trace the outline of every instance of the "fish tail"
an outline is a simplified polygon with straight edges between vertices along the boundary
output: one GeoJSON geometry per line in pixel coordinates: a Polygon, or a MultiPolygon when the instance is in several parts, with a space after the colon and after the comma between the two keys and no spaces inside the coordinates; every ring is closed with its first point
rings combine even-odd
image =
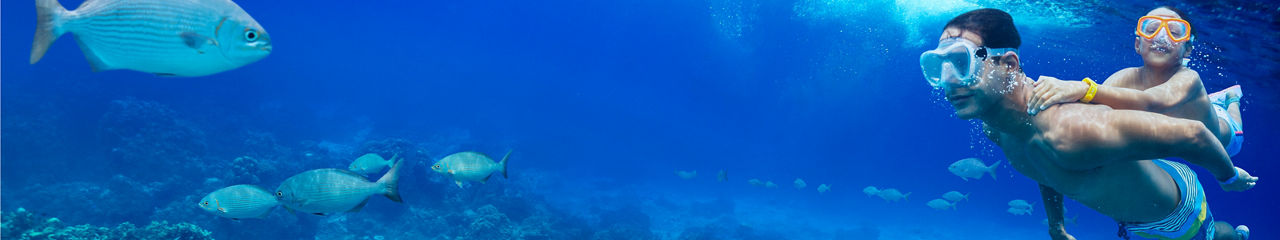
{"type": "Polygon", "coordinates": [[[383,176],[376,182],[385,188],[384,195],[391,200],[397,202],[403,202],[399,194],[398,189],[398,184],[399,176],[398,171],[403,162],[404,161],[397,161],[384,176],[383,176]]]}
{"type": "Polygon", "coordinates": [[[997,179],[995,171],[998,166],[1002,163],[1002,160],[999,160],[987,168],[987,172],[992,176],[993,180],[995,180],[997,179]]]}
{"type": "Polygon", "coordinates": [[[508,178],[507,167],[507,161],[509,157],[513,150],[509,150],[503,158],[499,163],[499,164],[501,168],[501,172],[505,180],[508,178]]]}
{"type": "Polygon", "coordinates": [[[40,60],[47,51],[49,47],[64,31],[60,28],[63,22],[63,18],[70,13],[56,0],[35,0],[37,15],[37,25],[30,57],[30,64],[34,64],[40,60]]]}

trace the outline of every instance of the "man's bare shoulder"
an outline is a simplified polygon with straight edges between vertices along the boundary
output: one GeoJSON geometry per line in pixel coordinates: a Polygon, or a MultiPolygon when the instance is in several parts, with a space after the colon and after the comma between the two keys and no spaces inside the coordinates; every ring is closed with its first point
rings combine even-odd
{"type": "Polygon", "coordinates": [[[1119,111],[1105,105],[1076,103],[1069,103],[1065,104],[1058,104],[1035,116],[1032,121],[1038,132],[1038,139],[1059,152],[1066,153],[1086,143],[1080,139],[1092,139],[1098,136],[1088,136],[1097,132],[1085,130],[1101,128],[1101,123],[1097,120],[1110,111],[1119,111]]]}

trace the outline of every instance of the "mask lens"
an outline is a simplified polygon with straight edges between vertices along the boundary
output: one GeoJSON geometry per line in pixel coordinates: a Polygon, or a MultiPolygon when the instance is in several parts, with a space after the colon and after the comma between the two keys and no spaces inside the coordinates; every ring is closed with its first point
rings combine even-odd
{"type": "Polygon", "coordinates": [[[1183,39],[1187,37],[1189,30],[1187,25],[1179,21],[1169,21],[1167,25],[1170,37],[1177,39],[1183,39]]]}
{"type": "Polygon", "coordinates": [[[1145,18],[1140,21],[1140,28],[1141,32],[1144,36],[1149,38],[1152,37],[1159,31],[1162,21],[1158,19],[1152,18],[1145,18]]]}
{"type": "Polygon", "coordinates": [[[945,52],[930,51],[922,54],[920,61],[922,71],[931,85],[935,87],[941,87],[944,77],[951,77],[959,79],[963,79],[969,77],[971,59],[966,49],[958,47],[945,52]],[[944,71],[945,68],[951,68],[947,71],[944,71]]]}

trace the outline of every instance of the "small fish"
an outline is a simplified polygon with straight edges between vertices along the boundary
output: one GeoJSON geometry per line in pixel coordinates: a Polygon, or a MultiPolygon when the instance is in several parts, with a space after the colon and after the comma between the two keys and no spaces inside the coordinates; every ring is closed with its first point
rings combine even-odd
{"type": "MultiPolygon", "coordinates": [[[[1077,220],[1078,216],[1074,216],[1076,217],[1068,218],[1064,219],[1064,225],[1075,225],[1077,220]]],[[[1048,220],[1047,218],[1042,220],[1042,224],[1047,226],[1048,224],[1048,220]]]]}
{"type": "Polygon", "coordinates": [[[944,210],[948,208],[955,210],[957,206],[953,203],[942,199],[935,199],[926,203],[926,205],[934,209],[940,210],[944,210]]]}
{"type": "Polygon", "coordinates": [[[1011,208],[1026,209],[1031,209],[1032,205],[1026,201],[1024,200],[1019,199],[1015,199],[1008,202],[1008,204],[1011,208]]]}
{"type": "Polygon", "coordinates": [[[697,176],[697,172],[696,170],[694,171],[674,171],[675,175],[683,179],[688,180],[693,178],[697,176]]]}
{"type": "Polygon", "coordinates": [[[764,182],[758,179],[753,179],[755,178],[748,180],[748,182],[750,185],[760,187],[764,185],[764,182]]]}
{"type": "Polygon", "coordinates": [[[371,182],[361,175],[348,170],[331,168],[310,170],[287,178],[276,191],[275,195],[277,199],[286,209],[318,215],[327,215],[338,212],[356,212],[363,208],[367,203],[372,195],[380,194],[395,202],[402,202],[399,194],[397,185],[399,178],[398,170],[404,161],[397,161],[388,172],[375,182],[371,182]]]}
{"type": "Polygon", "coordinates": [[[728,181],[727,171],[725,170],[721,170],[718,172],[717,179],[720,182],[724,182],[728,181]]]}
{"type": "Polygon", "coordinates": [[[880,192],[880,190],[873,186],[869,186],[865,188],[864,187],[863,191],[866,195],[871,196],[877,196],[880,192]]]}
{"type": "Polygon", "coordinates": [[[950,191],[942,195],[943,198],[949,201],[953,202],[957,202],[961,200],[967,200],[968,194],[962,194],[956,191],[950,191]]]}
{"type": "Polygon", "coordinates": [[[280,205],[276,198],[270,191],[258,186],[245,184],[247,185],[235,185],[219,189],[203,197],[197,205],[201,208],[218,216],[229,218],[234,220],[238,220],[244,218],[265,218],[275,206],[280,205]]]}
{"type": "Polygon", "coordinates": [[[1012,207],[1011,207],[1006,211],[1009,213],[1015,215],[1030,215],[1031,213],[1031,208],[1023,209],[1012,207]]]}
{"type": "Polygon", "coordinates": [[[980,159],[974,158],[966,158],[956,161],[947,168],[950,172],[966,181],[971,178],[976,179],[981,179],[983,175],[988,173],[992,176],[993,180],[996,179],[995,170],[1002,161],[998,161],[990,166],[986,166],[980,159]]]}
{"type": "Polygon", "coordinates": [[[454,180],[456,185],[462,189],[462,181],[474,181],[484,183],[491,177],[494,172],[500,172],[504,178],[507,178],[507,161],[512,151],[507,152],[500,162],[495,162],[487,156],[481,153],[468,151],[470,152],[461,152],[449,155],[436,162],[432,167],[432,170],[438,173],[444,174],[454,180]]]}
{"type": "Polygon", "coordinates": [[[806,187],[808,185],[802,179],[798,178],[792,183],[794,183],[794,187],[797,189],[802,189],[806,187]]]}
{"type": "Polygon", "coordinates": [[[890,202],[894,202],[902,200],[906,200],[911,193],[902,194],[898,189],[891,188],[880,191],[877,195],[886,201],[890,202]]]}
{"type": "Polygon", "coordinates": [[[821,194],[825,194],[824,193],[830,190],[830,186],[826,184],[821,184],[817,187],[817,191],[821,194]]]}
{"type": "Polygon", "coordinates": [[[398,157],[398,154],[393,156],[391,159],[384,159],[376,153],[368,153],[358,158],[350,164],[348,169],[354,172],[366,175],[374,174],[380,171],[384,168],[393,165],[398,157]]]}
{"type": "Polygon", "coordinates": [[[37,24],[30,59],[31,64],[38,62],[57,38],[66,33],[72,33],[94,71],[129,69],[164,76],[205,76],[237,68],[265,58],[272,50],[271,38],[258,22],[231,0],[85,0],[75,11],[68,11],[56,0],[36,0],[37,24]]]}
{"type": "Polygon", "coordinates": [[[771,181],[766,181],[765,186],[767,188],[773,189],[778,187],[778,185],[771,181]]]}

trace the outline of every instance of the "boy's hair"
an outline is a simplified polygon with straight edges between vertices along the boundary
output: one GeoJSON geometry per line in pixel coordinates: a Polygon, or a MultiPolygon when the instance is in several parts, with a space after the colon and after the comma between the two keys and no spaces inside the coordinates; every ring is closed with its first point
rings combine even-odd
{"type": "MultiPolygon", "coordinates": [[[[1188,23],[1192,22],[1187,13],[1175,7],[1169,5],[1165,5],[1155,8],[1156,9],[1164,8],[1174,12],[1183,20],[1188,22],[1188,23]]],[[[1196,29],[1197,28],[1194,27],[1190,28],[1189,35],[1194,37],[1196,33],[1196,29]]]]}

